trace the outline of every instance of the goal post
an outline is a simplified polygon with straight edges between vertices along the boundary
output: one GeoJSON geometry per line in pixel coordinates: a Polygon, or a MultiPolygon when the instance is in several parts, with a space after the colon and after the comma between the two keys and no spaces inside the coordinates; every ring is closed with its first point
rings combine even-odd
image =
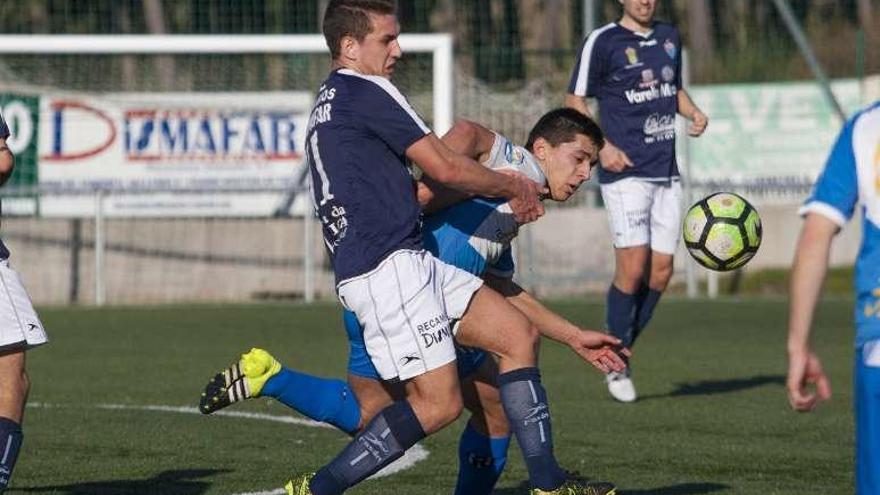
{"type": "MultiPolygon", "coordinates": [[[[45,304],[92,300],[98,305],[187,301],[228,301],[283,297],[313,298],[332,295],[333,279],[321,252],[319,237],[312,218],[303,148],[308,119],[318,87],[330,69],[329,52],[322,34],[284,35],[0,35],[0,109],[14,134],[9,143],[19,160],[15,174],[0,194],[4,197],[4,236],[30,272],[25,273],[34,301],[45,304]],[[216,284],[218,278],[236,280],[236,284],[216,284]]],[[[439,136],[452,127],[454,111],[453,37],[449,34],[403,34],[399,39],[404,55],[393,80],[439,136]]]]}

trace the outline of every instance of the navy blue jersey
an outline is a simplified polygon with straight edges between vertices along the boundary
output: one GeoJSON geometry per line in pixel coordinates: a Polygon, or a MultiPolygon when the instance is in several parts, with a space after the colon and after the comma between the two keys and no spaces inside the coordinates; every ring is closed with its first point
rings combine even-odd
{"type": "Polygon", "coordinates": [[[629,30],[616,23],[611,23],[593,31],[585,40],[571,78],[569,94],[597,98],[602,127],[607,138],[629,156],[635,166],[618,173],[599,168],[599,183],[609,183],[627,177],[636,177],[652,180],[666,180],[679,174],[675,156],[675,117],[677,110],[677,92],[681,85],[681,45],[679,33],[671,24],[655,22],[651,31],[644,35],[629,30]]]}
{"type": "Polygon", "coordinates": [[[388,254],[401,249],[421,249],[420,210],[416,197],[416,186],[405,153],[407,148],[430,132],[428,128],[393,84],[383,77],[362,75],[347,69],[333,71],[322,85],[310,118],[306,144],[315,207],[322,224],[325,243],[330,252],[337,283],[374,269],[388,254]]]}
{"type": "MultiPolygon", "coordinates": [[[[10,132],[5,120],[0,114],[0,138],[7,138],[10,136],[10,132]]],[[[0,259],[8,259],[10,254],[6,246],[0,240],[0,259]]]]}

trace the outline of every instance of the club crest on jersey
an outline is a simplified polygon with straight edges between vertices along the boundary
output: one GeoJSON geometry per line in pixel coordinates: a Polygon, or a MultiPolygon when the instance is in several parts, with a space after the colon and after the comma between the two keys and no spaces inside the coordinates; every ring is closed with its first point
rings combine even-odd
{"type": "Polygon", "coordinates": [[[519,165],[523,163],[525,157],[521,150],[516,147],[508,140],[505,144],[504,155],[505,153],[505,159],[509,164],[514,165],[519,165]]]}
{"type": "Polygon", "coordinates": [[[639,87],[644,88],[653,86],[656,82],[654,75],[653,70],[649,68],[650,69],[644,69],[641,73],[642,81],[639,87]]]}
{"type": "Polygon", "coordinates": [[[671,66],[665,65],[661,71],[661,75],[664,81],[668,82],[672,82],[675,76],[674,70],[671,66]]]}
{"type": "Polygon", "coordinates": [[[630,66],[634,66],[639,64],[638,54],[636,48],[632,47],[625,48],[625,53],[630,66]]]}
{"type": "Polygon", "coordinates": [[[666,39],[663,46],[666,52],[671,59],[675,60],[677,53],[677,48],[675,44],[670,40],[666,39]]]}

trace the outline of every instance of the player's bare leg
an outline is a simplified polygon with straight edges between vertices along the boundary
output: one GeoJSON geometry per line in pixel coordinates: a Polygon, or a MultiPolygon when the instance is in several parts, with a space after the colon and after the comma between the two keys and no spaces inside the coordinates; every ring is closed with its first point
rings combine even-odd
{"type": "Polygon", "coordinates": [[[397,400],[404,400],[406,392],[401,385],[389,385],[375,379],[349,374],[348,379],[349,386],[356,397],[361,411],[361,418],[357,428],[358,432],[377,414],[382,410],[397,400]]]}
{"type": "Polygon", "coordinates": [[[24,407],[29,392],[30,384],[25,368],[25,352],[22,348],[21,349],[0,353],[0,374],[3,378],[0,382],[0,417],[7,418],[20,424],[23,418],[24,407]]]}
{"type": "Polygon", "coordinates": [[[589,486],[566,480],[566,475],[558,465],[553,452],[552,431],[547,397],[536,364],[536,348],[539,334],[526,317],[501,295],[485,286],[476,292],[465,315],[461,320],[456,337],[459,344],[483,349],[497,356],[499,373],[497,378],[500,400],[509,425],[520,447],[528,472],[533,494],[614,494],[614,486],[589,486]]]}

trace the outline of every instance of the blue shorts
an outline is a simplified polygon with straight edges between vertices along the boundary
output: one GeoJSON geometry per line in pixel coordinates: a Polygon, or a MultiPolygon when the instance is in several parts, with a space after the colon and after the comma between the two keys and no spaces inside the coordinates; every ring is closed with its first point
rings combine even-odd
{"type": "MultiPolygon", "coordinates": [[[[368,355],[363,337],[363,329],[353,312],[345,310],[343,314],[344,325],[348,336],[350,346],[348,372],[353,375],[365,378],[380,380],[380,377],[368,355]]],[[[456,346],[456,354],[459,377],[466,378],[476,372],[488,356],[486,352],[479,349],[456,346]]]]}
{"type": "Polygon", "coordinates": [[[880,340],[872,340],[856,348],[854,377],[855,387],[854,392],[856,428],[856,495],[880,495],[880,340]]]}

